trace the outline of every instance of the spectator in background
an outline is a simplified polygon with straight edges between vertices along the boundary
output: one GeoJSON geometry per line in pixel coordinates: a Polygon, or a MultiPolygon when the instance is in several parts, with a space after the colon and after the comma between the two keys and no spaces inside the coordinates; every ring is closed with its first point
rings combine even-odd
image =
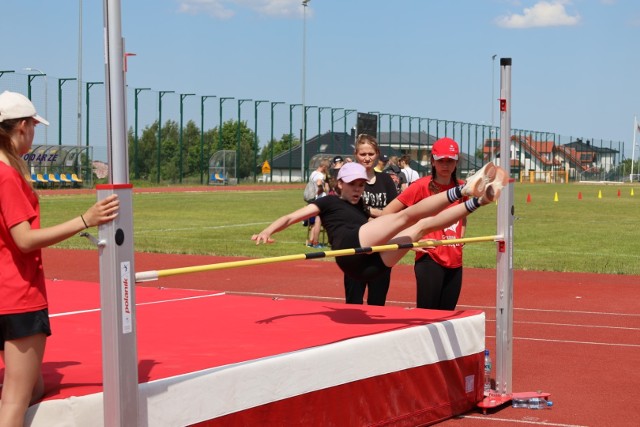
{"type": "Polygon", "coordinates": [[[391,156],[388,160],[386,168],[382,171],[390,175],[396,186],[399,195],[407,186],[406,178],[404,174],[398,165],[398,156],[391,156]]]}
{"type": "Polygon", "coordinates": [[[331,194],[333,195],[337,194],[338,189],[337,188],[337,176],[340,169],[345,163],[343,156],[335,156],[332,160],[331,167],[329,171],[328,178],[328,185],[329,189],[327,194],[331,194]]]}
{"type": "MultiPolygon", "coordinates": [[[[330,161],[326,159],[321,160],[317,169],[312,172],[309,178],[309,182],[315,182],[317,186],[317,192],[316,199],[325,196],[329,190],[329,186],[327,182],[327,172],[329,171],[330,161]]],[[[310,247],[319,248],[323,247],[319,244],[319,239],[321,231],[321,218],[318,216],[309,220],[311,227],[306,245],[310,247]]]]}
{"type": "MultiPolygon", "coordinates": [[[[390,175],[373,169],[378,163],[380,152],[376,139],[372,136],[366,134],[362,134],[357,137],[355,144],[355,161],[365,167],[367,178],[362,196],[362,200],[371,218],[376,218],[382,214],[382,209],[390,202],[397,197],[397,189],[390,175]]],[[[345,299],[347,304],[363,304],[365,291],[367,292],[367,305],[385,305],[390,282],[391,268],[381,270],[380,274],[368,280],[357,279],[352,276],[344,274],[345,299]]]]}
{"type": "Polygon", "coordinates": [[[377,172],[383,172],[388,162],[389,158],[386,154],[381,154],[378,159],[377,166],[373,169],[377,172]]]}
{"type": "Polygon", "coordinates": [[[405,176],[408,185],[411,185],[415,181],[420,178],[419,174],[414,170],[410,166],[411,159],[409,155],[403,155],[399,160],[399,166],[405,176]]]}

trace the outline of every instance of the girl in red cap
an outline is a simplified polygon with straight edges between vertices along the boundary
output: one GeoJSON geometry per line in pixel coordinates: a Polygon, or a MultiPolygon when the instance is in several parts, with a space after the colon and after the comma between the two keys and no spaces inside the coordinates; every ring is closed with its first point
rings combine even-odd
{"type": "MultiPolygon", "coordinates": [[[[445,245],[429,248],[417,248],[414,269],[416,280],[417,293],[416,302],[418,308],[454,310],[460,294],[462,282],[462,266],[463,244],[445,245]]],[[[441,138],[434,143],[431,154],[432,174],[428,176],[418,179],[384,209],[384,213],[395,213],[414,205],[424,200],[459,186],[463,181],[457,179],[457,169],[459,154],[458,144],[451,138],[441,138]]],[[[459,239],[464,237],[466,226],[466,218],[462,217],[458,220],[445,228],[432,231],[424,235],[422,239],[438,240],[459,239]]],[[[454,202],[446,208],[451,208],[465,202],[464,197],[454,202]]],[[[498,180],[506,179],[506,173],[500,168],[497,172],[500,176],[498,180]]]]}

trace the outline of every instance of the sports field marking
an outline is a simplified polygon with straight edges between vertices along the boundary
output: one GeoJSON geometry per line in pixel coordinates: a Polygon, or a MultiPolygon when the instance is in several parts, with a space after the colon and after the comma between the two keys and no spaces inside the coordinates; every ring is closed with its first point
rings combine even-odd
{"type": "MultiPolygon", "coordinates": [[[[548,339],[540,338],[518,337],[514,336],[514,340],[538,341],[542,342],[553,343],[572,344],[593,345],[606,346],[617,347],[621,347],[640,348],[640,344],[613,343],[595,342],[584,341],[562,340],[548,339]]],[[[497,337],[489,335],[486,335],[486,338],[491,338],[495,339],[497,337]]]]}
{"type": "Polygon", "coordinates": [[[591,328],[612,329],[616,329],[634,331],[640,331],[640,328],[615,326],[597,325],[574,324],[568,323],[541,322],[529,321],[514,321],[514,323],[525,324],[539,325],[558,326],[574,327],[583,328],[591,328]]]}
{"type": "MultiPolygon", "coordinates": [[[[143,303],[136,303],[136,307],[163,303],[183,301],[219,296],[226,295],[222,292],[220,293],[210,294],[188,297],[172,299],[163,300],[147,302],[143,303]]],[[[97,312],[101,310],[99,307],[94,309],[90,309],[59,313],[54,314],[50,314],[49,317],[59,317],[86,313],[97,312]]]]}
{"type": "MultiPolygon", "coordinates": [[[[139,234],[155,234],[159,232],[163,233],[170,232],[177,232],[195,230],[206,230],[225,229],[232,228],[249,227],[261,225],[270,224],[270,222],[258,222],[256,223],[234,224],[215,226],[205,226],[174,228],[154,229],[138,230],[134,231],[134,235],[139,234]]],[[[237,240],[240,241],[248,241],[248,239],[237,240]]]]}

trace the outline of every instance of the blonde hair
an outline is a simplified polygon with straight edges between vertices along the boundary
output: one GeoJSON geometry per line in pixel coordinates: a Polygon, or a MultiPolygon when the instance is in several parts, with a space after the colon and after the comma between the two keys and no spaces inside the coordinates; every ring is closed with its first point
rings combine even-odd
{"type": "Polygon", "coordinates": [[[26,162],[21,157],[17,151],[12,141],[11,135],[14,129],[21,120],[34,120],[30,118],[20,118],[18,119],[12,119],[0,122],[0,151],[8,158],[10,166],[17,170],[30,187],[33,189],[32,181],[26,178],[30,175],[26,162]]]}
{"type": "Polygon", "coordinates": [[[378,158],[380,153],[378,144],[376,138],[370,135],[362,133],[358,135],[355,142],[355,149],[354,154],[358,152],[359,145],[366,145],[364,144],[371,145],[374,149],[378,158]]]}

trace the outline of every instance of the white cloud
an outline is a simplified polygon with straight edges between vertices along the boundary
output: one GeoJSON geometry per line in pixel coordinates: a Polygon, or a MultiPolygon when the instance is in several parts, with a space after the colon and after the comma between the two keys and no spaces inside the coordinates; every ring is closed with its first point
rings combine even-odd
{"type": "MultiPolygon", "coordinates": [[[[177,0],[179,4],[179,12],[193,14],[206,14],[218,19],[230,19],[241,9],[248,9],[260,15],[275,17],[300,17],[303,13],[302,0],[177,0]]],[[[306,14],[310,14],[309,7],[306,14]]]]}
{"type": "Polygon", "coordinates": [[[580,15],[570,16],[565,9],[565,5],[571,2],[564,0],[557,1],[540,1],[530,8],[525,8],[522,14],[513,14],[497,18],[496,22],[498,26],[506,28],[514,28],[518,29],[523,28],[561,26],[573,26],[580,22],[580,15]]]}

